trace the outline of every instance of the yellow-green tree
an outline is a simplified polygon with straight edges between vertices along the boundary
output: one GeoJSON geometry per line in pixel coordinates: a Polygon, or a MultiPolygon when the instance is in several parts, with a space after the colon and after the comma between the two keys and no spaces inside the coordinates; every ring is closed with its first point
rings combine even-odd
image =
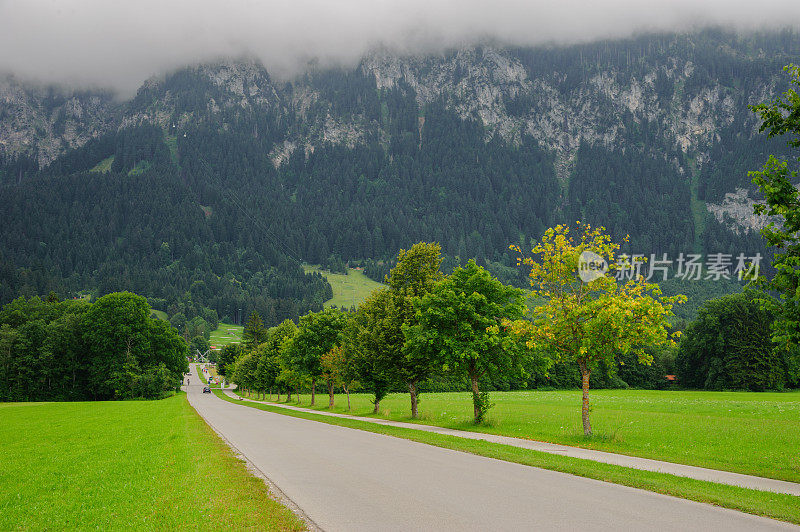
{"type": "Polygon", "coordinates": [[[519,320],[513,322],[512,327],[518,335],[526,339],[530,349],[545,349],[561,360],[576,361],[582,376],[582,421],[585,436],[593,434],[589,417],[589,384],[592,365],[602,361],[613,365],[620,354],[635,353],[640,363],[652,364],[652,356],[646,348],[655,346],[674,345],[674,333],[670,336],[668,319],[675,304],[685,301],[685,296],[663,297],[659,285],[648,283],[637,272],[635,265],[625,261],[623,256],[617,257],[618,244],[613,243],[602,227],[595,228],[578,223],[576,233],[571,235],[569,226],[561,225],[548,229],[541,240],[532,250],[532,256],[520,260],[531,267],[529,277],[533,289],[532,294],[541,304],[534,308],[531,321],[519,320]],[[580,275],[580,268],[593,272],[589,275],[580,275]]]}

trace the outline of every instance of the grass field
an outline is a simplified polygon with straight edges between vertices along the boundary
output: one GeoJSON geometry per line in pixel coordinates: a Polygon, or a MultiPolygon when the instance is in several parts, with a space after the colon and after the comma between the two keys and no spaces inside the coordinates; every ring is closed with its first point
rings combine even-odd
{"type": "Polygon", "coordinates": [[[111,167],[114,160],[114,156],[111,156],[101,161],[95,166],[88,171],[95,173],[106,173],[111,171],[111,167]]]}
{"type": "Polygon", "coordinates": [[[151,310],[151,315],[155,316],[157,318],[161,319],[165,321],[169,321],[168,315],[163,311],[152,309],[151,310]]]}
{"type": "Polygon", "coordinates": [[[218,349],[232,343],[240,343],[243,329],[243,327],[231,324],[219,323],[218,328],[210,333],[210,345],[214,348],[218,349]]]}
{"type": "Polygon", "coordinates": [[[264,482],[250,475],[244,466],[189,405],[183,393],[161,401],[143,401],[76,403],[0,403],[0,462],[0,530],[114,529],[119,530],[246,529],[299,530],[304,526],[289,510],[272,499],[264,482]]]}
{"type": "Polygon", "coordinates": [[[223,395],[218,389],[215,394],[224,400],[242,405],[282,414],[411,440],[441,447],[531,466],[554,470],[585,477],[624,485],[720,506],[800,524],[800,497],[753,490],[659,473],[634,469],[483,441],[474,440],[398,427],[379,425],[349,418],[332,418],[310,413],[292,411],[269,405],[239,402],[223,395]]]}
{"type": "MultiPolygon", "coordinates": [[[[800,392],[773,393],[615,390],[599,390],[591,392],[593,437],[584,438],[580,418],[581,391],[549,391],[491,392],[491,399],[496,405],[489,411],[487,424],[476,426],[471,422],[472,410],[471,393],[433,393],[421,395],[419,422],[457,429],[479,431],[603,450],[624,454],[800,482],[800,392]]],[[[409,422],[410,404],[408,394],[391,394],[381,402],[381,417],[409,422]]],[[[371,395],[351,394],[352,414],[372,416],[371,395]]],[[[337,394],[335,411],[346,412],[346,397],[337,394]]],[[[320,395],[315,408],[327,410],[327,395],[320,395]]],[[[301,395],[301,406],[309,406],[311,395],[301,395]]]]}
{"type": "Polygon", "coordinates": [[[151,165],[150,161],[140,161],[135,164],[135,166],[128,172],[128,176],[135,176],[140,175],[150,169],[151,165]]]}
{"type": "Polygon", "coordinates": [[[170,152],[171,159],[174,164],[178,165],[179,160],[178,156],[177,137],[174,135],[167,135],[164,140],[170,152]]]}
{"type": "Polygon", "coordinates": [[[357,306],[376,289],[385,286],[376,282],[369,278],[360,270],[350,269],[347,275],[343,274],[331,273],[327,271],[321,270],[319,266],[304,266],[305,272],[320,272],[332,286],[334,297],[323,304],[327,308],[333,306],[348,308],[352,306],[357,306]]]}

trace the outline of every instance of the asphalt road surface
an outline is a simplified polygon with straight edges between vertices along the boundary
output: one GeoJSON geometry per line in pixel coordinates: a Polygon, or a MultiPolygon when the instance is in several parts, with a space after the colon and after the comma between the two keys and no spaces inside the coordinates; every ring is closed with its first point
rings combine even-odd
{"type": "Polygon", "coordinates": [[[212,394],[204,394],[195,369],[188,391],[189,401],[205,419],[291,499],[319,529],[328,531],[387,530],[722,530],[800,530],[792,525],[699,503],[627,487],[445,449],[396,438],[262,411],[221,400],[212,394]]]}

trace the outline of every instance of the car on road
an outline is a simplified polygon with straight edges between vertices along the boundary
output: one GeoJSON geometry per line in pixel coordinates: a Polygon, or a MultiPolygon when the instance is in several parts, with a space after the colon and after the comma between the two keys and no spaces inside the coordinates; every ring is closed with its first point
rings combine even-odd
{"type": "Polygon", "coordinates": [[[203,393],[211,393],[211,391],[210,387],[207,386],[203,388],[203,393]]]}

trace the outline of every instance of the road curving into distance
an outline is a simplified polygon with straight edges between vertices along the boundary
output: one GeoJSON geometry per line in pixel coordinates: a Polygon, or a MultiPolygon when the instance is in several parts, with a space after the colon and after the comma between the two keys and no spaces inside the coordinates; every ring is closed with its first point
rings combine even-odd
{"type": "Polygon", "coordinates": [[[614,530],[800,530],[796,526],[727,509],[609,483],[445,449],[393,437],[282,415],[225,402],[213,394],[203,394],[195,365],[190,387],[185,387],[190,402],[200,415],[281,490],[318,528],[328,531],[387,530],[558,530],[573,529],[614,530]]]}

